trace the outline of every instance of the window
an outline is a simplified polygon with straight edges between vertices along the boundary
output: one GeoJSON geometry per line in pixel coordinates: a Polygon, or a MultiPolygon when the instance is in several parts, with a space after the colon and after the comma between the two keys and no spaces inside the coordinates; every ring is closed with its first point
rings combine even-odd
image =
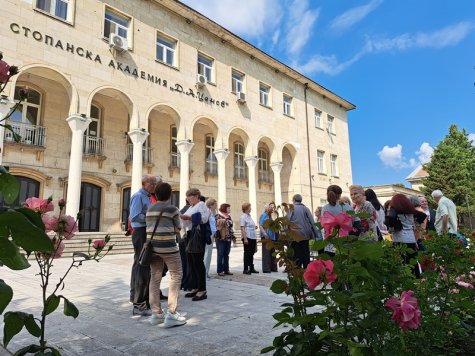
{"type": "Polygon", "coordinates": [[[176,51],[177,41],[175,40],[157,33],[156,46],[156,59],[159,61],[167,64],[176,67],[176,57],[175,53],[176,51]]]}
{"type": "Polygon", "coordinates": [[[36,8],[45,12],[53,16],[63,19],[63,20],[71,22],[72,17],[71,10],[71,0],[36,0],[36,8]]]}
{"type": "Polygon", "coordinates": [[[269,166],[268,153],[265,149],[261,148],[258,151],[258,180],[261,182],[269,182],[271,181],[269,171],[269,166]]]}
{"type": "Polygon", "coordinates": [[[261,82],[259,86],[260,100],[260,104],[266,106],[266,107],[270,107],[270,102],[269,98],[270,92],[270,87],[262,83],[261,82]]]}
{"type": "Polygon", "coordinates": [[[328,118],[328,132],[334,134],[335,134],[335,130],[334,117],[333,117],[329,115],[328,114],[327,120],[328,118]]]}
{"type": "MultiPolygon", "coordinates": [[[[20,144],[40,146],[44,147],[45,141],[46,129],[39,126],[41,113],[41,104],[42,98],[39,92],[31,88],[24,86],[17,86],[15,89],[14,100],[20,100],[20,90],[25,89],[29,90],[28,98],[19,105],[17,110],[11,115],[7,123],[11,125],[11,129],[18,135],[21,137],[20,144]]],[[[9,130],[5,130],[5,140],[10,142],[14,141],[13,133],[9,130]]]]}
{"type": "Polygon", "coordinates": [[[103,141],[100,136],[100,130],[101,110],[98,106],[92,105],[91,107],[90,116],[92,120],[87,129],[85,130],[84,135],[83,153],[86,155],[103,155],[103,147],[104,149],[103,141]]]}
{"type": "Polygon", "coordinates": [[[332,155],[334,154],[330,155],[330,162],[331,176],[336,177],[338,176],[338,170],[337,159],[337,155],[332,155]]]}
{"type": "Polygon", "coordinates": [[[207,81],[212,83],[214,82],[213,73],[214,60],[202,54],[198,54],[198,64],[197,62],[198,70],[198,74],[202,75],[206,77],[207,81]]]}
{"type": "Polygon", "coordinates": [[[320,151],[317,151],[317,170],[319,174],[325,174],[325,163],[324,161],[325,157],[325,153],[326,152],[318,150],[320,151]]]}
{"type": "Polygon", "coordinates": [[[100,231],[100,217],[101,195],[101,187],[95,185],[90,183],[85,183],[81,183],[80,205],[79,209],[81,214],[79,218],[78,225],[79,231],[84,232],[95,232],[100,231]]]}
{"type": "Polygon", "coordinates": [[[176,142],[177,144],[177,130],[176,126],[171,126],[171,130],[170,149],[171,154],[170,155],[171,162],[170,165],[172,167],[179,167],[180,165],[180,154],[177,147],[176,142]]]}
{"type": "MultiPolygon", "coordinates": [[[[19,194],[16,199],[11,205],[13,207],[21,206],[28,198],[33,197],[39,197],[40,187],[40,182],[30,178],[21,176],[16,176],[16,180],[17,179],[20,186],[19,194]]],[[[0,207],[6,205],[2,193],[0,193],[0,207]]]]}
{"type": "Polygon", "coordinates": [[[285,115],[292,116],[292,97],[285,94],[283,94],[283,112],[285,115]]]}
{"type": "Polygon", "coordinates": [[[315,126],[317,128],[322,128],[322,124],[321,117],[322,112],[316,109],[314,110],[315,126]]]}
{"type": "Polygon", "coordinates": [[[205,162],[206,168],[205,172],[214,175],[218,174],[217,173],[217,160],[214,154],[215,138],[211,135],[206,135],[205,140],[205,144],[206,160],[205,162]]]}
{"type": "Polygon", "coordinates": [[[108,8],[106,8],[104,24],[104,37],[108,39],[111,34],[116,34],[124,38],[128,38],[128,30],[130,25],[131,19],[108,8]]]}
{"type": "Polygon", "coordinates": [[[233,93],[244,92],[244,81],[245,75],[241,73],[234,70],[232,72],[232,91],[233,93]]]}
{"type": "Polygon", "coordinates": [[[234,177],[237,179],[245,179],[246,177],[246,173],[244,157],[244,145],[241,143],[235,143],[234,146],[234,169],[235,167],[234,177]]]}
{"type": "Polygon", "coordinates": [[[128,227],[128,220],[130,212],[129,208],[130,208],[131,189],[132,188],[128,187],[122,190],[122,208],[121,215],[122,231],[126,231],[128,227]]]}

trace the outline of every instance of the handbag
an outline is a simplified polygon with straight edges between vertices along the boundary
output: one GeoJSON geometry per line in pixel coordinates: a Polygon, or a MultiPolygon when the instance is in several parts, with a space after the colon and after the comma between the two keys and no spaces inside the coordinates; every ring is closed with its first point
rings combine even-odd
{"type": "Polygon", "coordinates": [[[204,245],[201,232],[201,228],[199,224],[193,226],[187,237],[187,241],[185,251],[188,253],[203,253],[204,251],[204,245]]]}
{"type": "Polygon", "coordinates": [[[146,267],[150,265],[152,257],[153,249],[152,241],[159,223],[161,217],[164,211],[164,209],[162,209],[159,215],[155,224],[154,229],[150,238],[150,240],[145,242],[143,246],[138,259],[138,263],[142,266],[146,267]]]}

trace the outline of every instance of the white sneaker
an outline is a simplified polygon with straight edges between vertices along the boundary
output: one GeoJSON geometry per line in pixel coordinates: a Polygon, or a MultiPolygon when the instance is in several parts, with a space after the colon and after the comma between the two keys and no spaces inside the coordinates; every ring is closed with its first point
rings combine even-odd
{"type": "Polygon", "coordinates": [[[164,323],[165,318],[165,314],[163,312],[159,314],[157,314],[153,313],[150,319],[150,324],[152,325],[156,325],[164,323]]]}
{"type": "Polygon", "coordinates": [[[186,322],[186,318],[178,313],[179,312],[176,312],[173,314],[169,312],[167,312],[165,316],[164,325],[166,327],[170,327],[184,325],[186,322]]]}

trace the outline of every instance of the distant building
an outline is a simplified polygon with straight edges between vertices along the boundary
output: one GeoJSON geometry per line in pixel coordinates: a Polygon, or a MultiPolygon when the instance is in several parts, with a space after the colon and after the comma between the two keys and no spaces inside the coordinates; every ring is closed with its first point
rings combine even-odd
{"type": "Polygon", "coordinates": [[[383,204],[388,200],[389,200],[396,194],[404,194],[408,196],[417,196],[421,194],[421,191],[409,188],[396,184],[388,184],[384,185],[380,185],[368,186],[364,188],[366,189],[371,188],[376,194],[381,204],[383,204]]]}
{"type": "Polygon", "coordinates": [[[425,178],[428,177],[428,173],[423,169],[422,165],[419,165],[414,171],[410,173],[408,177],[406,177],[406,179],[411,185],[412,189],[420,191],[423,185],[422,181],[424,177],[425,178]]]}

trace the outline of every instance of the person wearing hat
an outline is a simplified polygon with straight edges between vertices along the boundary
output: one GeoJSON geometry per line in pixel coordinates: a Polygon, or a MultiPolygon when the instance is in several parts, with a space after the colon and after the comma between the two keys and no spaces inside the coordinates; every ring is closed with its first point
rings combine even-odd
{"type": "Polygon", "coordinates": [[[293,209],[290,210],[287,217],[289,218],[291,228],[303,237],[300,241],[294,241],[290,244],[294,252],[294,259],[297,266],[305,269],[310,262],[310,257],[309,240],[314,239],[318,236],[318,232],[314,222],[312,214],[309,208],[302,203],[302,196],[296,193],[293,197],[293,209]]]}
{"type": "Polygon", "coordinates": [[[436,211],[435,224],[436,231],[440,235],[448,233],[451,235],[457,235],[457,220],[456,207],[454,203],[449,198],[445,197],[441,190],[434,190],[431,195],[437,203],[438,207],[436,211]]]}

